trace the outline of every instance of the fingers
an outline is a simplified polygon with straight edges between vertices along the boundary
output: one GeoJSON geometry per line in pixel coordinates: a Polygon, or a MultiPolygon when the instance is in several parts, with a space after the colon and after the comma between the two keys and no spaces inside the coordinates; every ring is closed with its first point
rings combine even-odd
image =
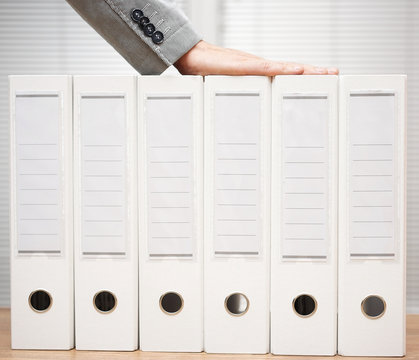
{"type": "Polygon", "coordinates": [[[277,62],[268,61],[261,59],[265,64],[265,70],[260,75],[270,76],[281,75],[301,75],[299,74],[308,75],[339,75],[339,70],[334,67],[320,67],[306,64],[277,62]]]}
{"type": "Polygon", "coordinates": [[[304,64],[304,75],[327,75],[328,73],[328,72],[327,68],[304,64]]]}
{"type": "Polygon", "coordinates": [[[327,68],[329,76],[330,75],[338,75],[339,73],[339,69],[334,67],[330,67],[328,68],[327,68]]]}
{"type": "Polygon", "coordinates": [[[301,75],[304,71],[304,67],[298,64],[289,64],[280,62],[270,61],[264,59],[258,58],[250,58],[240,62],[236,67],[237,75],[254,75],[265,76],[288,75],[301,75]]]}
{"type": "Polygon", "coordinates": [[[304,67],[304,71],[303,74],[306,75],[337,75],[339,74],[339,70],[337,68],[333,67],[320,67],[307,64],[289,63],[288,64],[300,65],[304,67]]]}
{"type": "Polygon", "coordinates": [[[305,65],[304,68],[304,75],[336,75],[340,72],[339,71],[337,68],[333,68],[317,67],[309,65],[305,65]]]}
{"type": "Polygon", "coordinates": [[[310,65],[288,62],[282,62],[266,60],[257,56],[233,49],[229,49],[220,47],[201,41],[174,64],[182,74],[197,75],[251,75],[266,76],[289,75],[337,75],[340,71],[336,68],[317,67],[310,65]]]}
{"type": "MultiPolygon", "coordinates": [[[[319,67],[311,65],[291,62],[277,62],[266,60],[262,58],[255,55],[238,50],[225,48],[216,47],[219,51],[233,55],[238,56],[249,59],[251,58],[266,62],[266,66],[270,66],[269,64],[275,63],[279,64],[279,68],[275,75],[296,75],[300,74],[309,75],[339,75],[339,70],[334,67],[319,67]],[[304,69],[301,73],[301,66],[304,69]]],[[[278,68],[278,66],[275,66],[274,69],[278,68]]],[[[263,72],[264,75],[267,72],[263,72]]],[[[269,76],[274,76],[272,75],[266,75],[269,76]]]]}

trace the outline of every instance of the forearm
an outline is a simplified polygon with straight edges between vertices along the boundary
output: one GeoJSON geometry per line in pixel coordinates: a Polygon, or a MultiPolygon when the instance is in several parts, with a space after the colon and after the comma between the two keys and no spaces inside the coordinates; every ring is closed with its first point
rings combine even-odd
{"type": "Polygon", "coordinates": [[[172,1],[161,0],[66,0],[79,14],[89,24],[133,66],[140,74],[159,74],[185,54],[200,40],[200,36],[193,30],[189,21],[172,1]],[[132,17],[131,13],[133,9],[141,10],[143,19],[140,23],[138,18],[132,17]],[[147,27],[142,26],[145,21],[147,27]]]}

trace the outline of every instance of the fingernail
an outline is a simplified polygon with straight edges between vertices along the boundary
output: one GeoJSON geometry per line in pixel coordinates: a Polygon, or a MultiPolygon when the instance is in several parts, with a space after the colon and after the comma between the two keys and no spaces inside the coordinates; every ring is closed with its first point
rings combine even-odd
{"type": "Polygon", "coordinates": [[[294,69],[294,71],[299,72],[303,71],[304,68],[301,66],[295,66],[294,69]]]}
{"type": "Polygon", "coordinates": [[[338,74],[339,72],[339,70],[337,68],[334,67],[326,69],[328,70],[328,74],[338,74]]]}

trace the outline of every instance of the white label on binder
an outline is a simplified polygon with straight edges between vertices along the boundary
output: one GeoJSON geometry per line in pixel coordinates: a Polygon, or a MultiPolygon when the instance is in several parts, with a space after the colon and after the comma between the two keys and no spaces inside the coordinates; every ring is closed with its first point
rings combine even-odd
{"type": "Polygon", "coordinates": [[[49,94],[17,94],[15,99],[16,153],[17,162],[16,166],[17,212],[17,242],[18,252],[22,254],[39,252],[48,253],[61,253],[63,232],[62,225],[63,220],[62,207],[60,165],[59,167],[61,145],[60,140],[61,115],[60,108],[61,100],[58,94],[49,94]]]}
{"type": "Polygon", "coordinates": [[[127,209],[125,205],[126,188],[125,183],[126,173],[126,144],[125,140],[126,128],[126,122],[125,99],[123,95],[81,96],[81,106],[80,111],[82,158],[81,162],[82,172],[82,251],[84,255],[96,255],[100,254],[117,255],[124,255],[126,251],[126,230],[127,209]]]}
{"type": "Polygon", "coordinates": [[[326,259],[329,238],[328,223],[329,172],[328,159],[328,147],[329,109],[327,96],[319,95],[284,95],[283,100],[282,111],[283,115],[282,120],[282,197],[281,202],[283,218],[282,223],[282,259],[297,259],[301,258],[320,259],[326,259]]]}
{"type": "Polygon", "coordinates": [[[215,155],[214,224],[214,249],[216,255],[258,255],[260,251],[261,230],[260,225],[261,220],[260,197],[260,130],[261,124],[260,93],[216,93],[214,103],[215,139],[215,155]]]}
{"type": "Polygon", "coordinates": [[[192,257],[194,252],[194,221],[193,142],[192,97],[188,96],[151,96],[147,97],[145,114],[146,120],[148,187],[148,252],[150,257],[171,256],[192,257]]]}
{"type": "Polygon", "coordinates": [[[357,93],[350,93],[348,130],[349,138],[349,185],[350,193],[349,208],[350,256],[355,257],[393,257],[395,253],[394,235],[395,229],[394,222],[396,215],[394,207],[397,202],[396,196],[394,175],[396,172],[395,155],[397,148],[395,125],[395,94],[391,92],[367,92],[357,93]]]}

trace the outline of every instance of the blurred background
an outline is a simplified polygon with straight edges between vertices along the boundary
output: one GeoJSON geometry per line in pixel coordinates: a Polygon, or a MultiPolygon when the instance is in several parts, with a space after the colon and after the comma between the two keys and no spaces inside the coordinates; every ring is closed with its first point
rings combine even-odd
{"type": "MultiPolygon", "coordinates": [[[[408,128],[407,267],[407,312],[419,314],[419,98],[419,1],[413,0],[179,0],[178,4],[186,14],[205,40],[221,46],[235,48],[276,60],[286,60],[326,66],[337,66],[343,74],[408,74],[408,128]]],[[[81,19],[64,0],[0,0],[0,306],[9,306],[9,214],[8,206],[9,198],[8,169],[9,165],[8,112],[8,74],[134,74],[133,68],[81,19]]]]}

